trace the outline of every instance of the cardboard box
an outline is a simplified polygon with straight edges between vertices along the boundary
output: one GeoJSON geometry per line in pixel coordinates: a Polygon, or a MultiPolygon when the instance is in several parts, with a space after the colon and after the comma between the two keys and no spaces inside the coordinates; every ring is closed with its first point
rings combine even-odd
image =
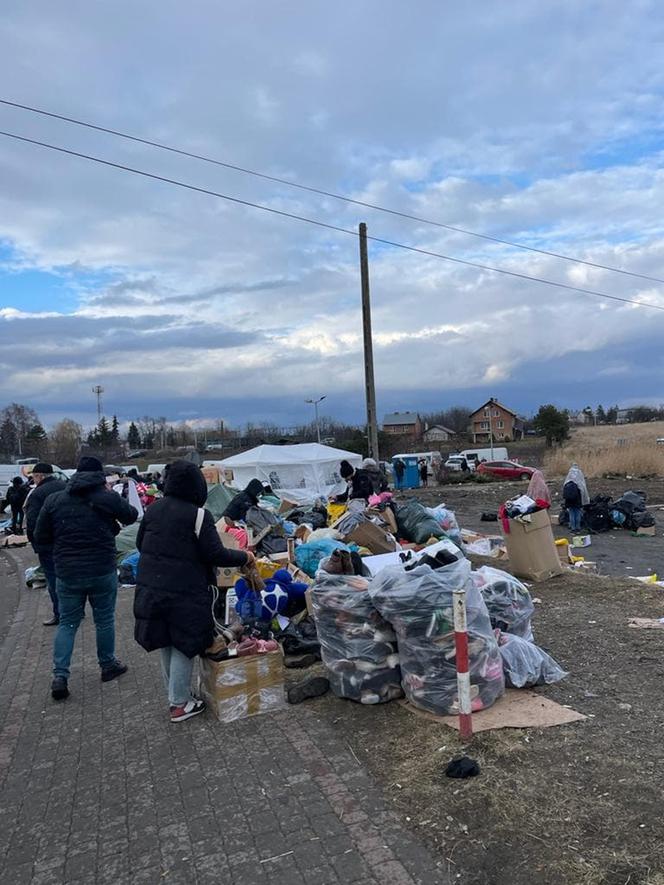
{"type": "Polygon", "coordinates": [[[549,514],[546,509],[529,515],[528,520],[523,522],[517,519],[509,519],[510,533],[503,532],[505,544],[512,569],[516,576],[533,581],[542,581],[562,573],[563,569],[554,540],[549,514]]]}
{"type": "Polygon", "coordinates": [[[286,498],[282,498],[280,507],[278,513],[282,515],[301,506],[296,502],[292,501],[286,498]]]}
{"type": "Polygon", "coordinates": [[[377,517],[383,521],[386,525],[388,530],[395,536],[398,534],[398,528],[396,518],[394,512],[390,507],[387,507],[383,510],[367,509],[366,514],[369,517],[377,517]]]}
{"type": "Polygon", "coordinates": [[[284,688],[283,654],[280,647],[278,651],[226,660],[218,663],[202,657],[199,666],[199,692],[219,721],[228,722],[267,712],[273,712],[284,709],[287,705],[284,688]]]}
{"type": "MultiPolygon", "coordinates": [[[[223,588],[233,587],[240,576],[239,570],[234,567],[221,567],[217,569],[217,586],[223,588]]],[[[219,520],[216,525],[217,530],[219,534],[223,544],[226,548],[235,550],[240,549],[239,541],[231,534],[223,531],[223,520],[219,520]]]]}
{"type": "Polygon", "coordinates": [[[639,527],[635,533],[638,537],[639,535],[646,536],[656,536],[656,526],[649,526],[647,527],[639,527]]]}
{"type": "Polygon", "coordinates": [[[382,529],[378,526],[370,522],[363,522],[354,528],[344,539],[347,543],[350,542],[356,543],[358,546],[367,548],[372,554],[376,555],[387,553],[394,552],[397,547],[395,540],[382,529]]]}
{"type": "Polygon", "coordinates": [[[220,475],[219,468],[210,466],[208,467],[202,467],[201,471],[208,485],[220,484],[220,475]]]}

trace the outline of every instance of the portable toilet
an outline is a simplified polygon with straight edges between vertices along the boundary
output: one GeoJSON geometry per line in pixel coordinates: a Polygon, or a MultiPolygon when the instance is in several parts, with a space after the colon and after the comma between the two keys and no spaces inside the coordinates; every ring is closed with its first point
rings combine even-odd
{"type": "MultiPolygon", "coordinates": [[[[402,481],[398,485],[398,489],[411,489],[420,487],[420,480],[417,456],[401,456],[400,460],[402,460],[405,466],[404,475],[402,481]]],[[[397,487],[396,480],[395,487],[397,487]]]]}

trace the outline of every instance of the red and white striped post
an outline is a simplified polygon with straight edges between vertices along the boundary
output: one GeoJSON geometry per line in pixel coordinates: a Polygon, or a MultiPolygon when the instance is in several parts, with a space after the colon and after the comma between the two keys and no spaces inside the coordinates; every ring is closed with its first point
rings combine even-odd
{"type": "Polygon", "coordinates": [[[471,740],[472,734],[472,717],[470,685],[468,641],[465,589],[453,590],[453,599],[457,679],[459,714],[459,725],[461,738],[465,741],[471,740]]]}

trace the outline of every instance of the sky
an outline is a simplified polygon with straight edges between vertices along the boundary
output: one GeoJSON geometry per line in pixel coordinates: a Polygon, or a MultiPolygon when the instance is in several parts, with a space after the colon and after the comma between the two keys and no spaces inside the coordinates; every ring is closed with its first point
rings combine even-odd
{"type": "MultiPolygon", "coordinates": [[[[117,1],[112,4],[35,2],[15,5],[0,18],[0,96],[426,219],[664,280],[664,68],[661,64],[664,8],[654,0],[555,0],[481,4],[365,0],[352,4],[246,1],[240,4],[117,1]]],[[[15,400],[35,407],[47,427],[67,415],[88,426],[96,419],[95,384],[104,387],[104,411],[123,420],[162,414],[173,422],[206,420],[294,425],[313,418],[305,399],[326,395],[320,413],[359,424],[365,416],[358,238],[0,136],[0,405],[15,400]]],[[[491,395],[526,415],[547,401],[566,407],[664,402],[664,311],[568,291],[371,242],[369,246],[375,369],[379,416],[394,410],[438,411],[455,405],[478,406],[491,395]]],[[[664,285],[491,242],[347,203],[1,105],[0,129],[353,231],[365,220],[370,235],[453,257],[664,307],[664,285]]]]}

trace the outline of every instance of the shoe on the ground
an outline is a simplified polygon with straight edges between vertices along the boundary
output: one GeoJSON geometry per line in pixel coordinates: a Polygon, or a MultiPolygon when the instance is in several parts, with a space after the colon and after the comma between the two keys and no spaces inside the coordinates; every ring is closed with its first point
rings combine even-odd
{"type": "Polygon", "coordinates": [[[116,660],[114,663],[106,667],[103,667],[101,671],[101,678],[102,682],[108,682],[122,675],[128,671],[128,666],[116,660]]]}
{"type": "Polygon", "coordinates": [[[179,722],[184,721],[204,712],[206,706],[204,701],[196,698],[192,698],[185,704],[181,706],[170,706],[170,718],[171,722],[179,722]]]}
{"type": "Polygon", "coordinates": [[[53,679],[51,686],[51,695],[54,700],[65,700],[70,694],[68,687],[67,679],[63,677],[59,676],[53,679]]]}
{"type": "Polygon", "coordinates": [[[44,621],[43,624],[45,626],[57,626],[59,623],[59,617],[53,616],[51,618],[44,621]]]}
{"type": "Polygon", "coordinates": [[[297,657],[284,657],[284,666],[289,669],[304,669],[314,664],[318,660],[320,660],[320,656],[316,656],[315,654],[310,653],[297,657]]]}
{"type": "Polygon", "coordinates": [[[296,685],[288,689],[287,696],[289,704],[297,704],[309,698],[314,698],[324,695],[329,690],[330,686],[329,680],[324,677],[313,677],[302,683],[296,685]]]}

